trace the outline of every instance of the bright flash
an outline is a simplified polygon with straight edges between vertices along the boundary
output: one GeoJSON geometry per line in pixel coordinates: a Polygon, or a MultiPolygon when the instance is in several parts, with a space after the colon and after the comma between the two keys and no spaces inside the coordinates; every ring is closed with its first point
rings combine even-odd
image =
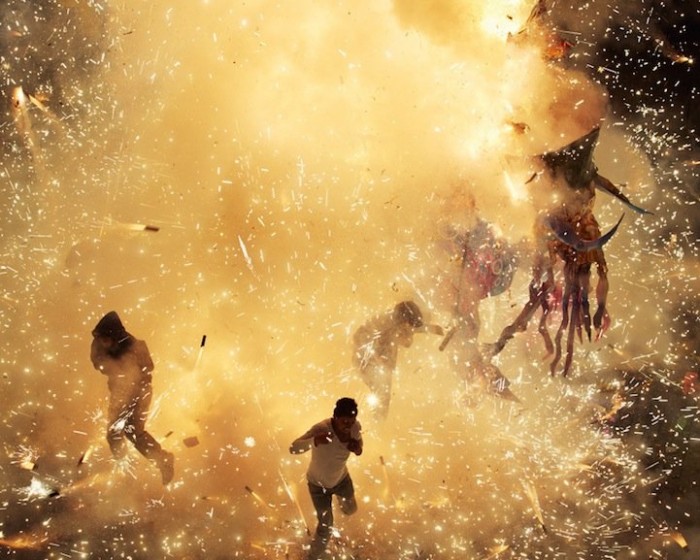
{"type": "Polygon", "coordinates": [[[22,107],[26,105],[26,96],[22,87],[18,86],[19,87],[15,87],[12,93],[12,102],[15,107],[18,108],[22,107]]]}
{"type": "Polygon", "coordinates": [[[367,396],[366,400],[367,404],[370,409],[376,409],[379,404],[379,399],[377,395],[373,393],[371,393],[367,396]]]}
{"type": "Polygon", "coordinates": [[[26,500],[31,500],[41,498],[45,498],[56,492],[53,488],[34,476],[29,486],[20,490],[20,492],[26,500]]]}
{"type": "Polygon", "coordinates": [[[527,198],[526,190],[523,182],[515,182],[506,170],[503,174],[504,182],[512,202],[517,202],[526,200],[527,198]]]}
{"type": "Polygon", "coordinates": [[[505,40],[509,35],[516,34],[522,27],[525,21],[530,8],[529,4],[518,0],[500,0],[502,1],[488,2],[483,3],[483,12],[481,20],[481,27],[485,34],[493,36],[505,40]],[[523,18],[519,17],[522,12],[523,18]]]}

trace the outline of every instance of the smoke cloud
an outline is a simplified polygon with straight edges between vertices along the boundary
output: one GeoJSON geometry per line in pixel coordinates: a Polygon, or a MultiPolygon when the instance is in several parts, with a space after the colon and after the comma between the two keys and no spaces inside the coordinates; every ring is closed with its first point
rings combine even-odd
{"type": "Polygon", "coordinates": [[[615,88],[592,75],[590,62],[610,20],[627,21],[635,12],[567,10],[557,4],[538,17],[529,2],[296,2],[293,7],[271,2],[51,2],[44,4],[14,0],[5,5],[0,39],[4,100],[0,262],[2,325],[3,442],[1,551],[9,557],[299,558],[316,521],[303,476],[309,457],[288,455],[288,444],[331,412],[338,397],[353,396],[359,401],[366,453],[349,463],[361,508],[354,517],[339,519],[333,554],[351,558],[624,558],[653,549],[672,559],[683,552],[677,533],[697,547],[693,496],[669,512],[656,494],[658,472],[642,461],[646,450],[602,429],[596,420],[610,408],[614,389],[633,371],[672,388],[697,364],[697,220],[696,129],[683,128],[690,149],[661,157],[634,133],[644,118],[619,110],[615,88]],[[523,405],[485,395],[475,407],[465,405],[464,381],[438,349],[441,338],[422,333],[400,354],[389,418],[381,423],[371,415],[371,395],[351,363],[351,334],[365,321],[405,298],[418,302],[430,322],[449,328],[452,310],[440,282],[452,265],[442,249],[446,225],[472,226],[479,217],[493,224],[508,243],[521,248],[521,265],[508,292],[481,302],[479,342],[493,342],[527,302],[537,215],[552,193],[544,192],[534,156],[566,145],[600,125],[603,132],[594,156],[599,171],[654,215],[636,216],[612,198],[598,193],[593,212],[606,232],[625,213],[621,228],[605,249],[611,288],[608,303],[613,323],[601,342],[578,344],[570,377],[549,377],[544,347],[534,326],[514,338],[496,360],[523,405]],[[156,469],[134,451],[125,464],[112,461],[105,441],[107,385],[89,361],[90,332],[101,316],[116,309],[130,332],[146,341],[155,360],[154,401],[148,430],[176,456],[176,480],[163,489],[156,469]],[[570,58],[548,56],[554,37],[577,37],[570,58]]]}

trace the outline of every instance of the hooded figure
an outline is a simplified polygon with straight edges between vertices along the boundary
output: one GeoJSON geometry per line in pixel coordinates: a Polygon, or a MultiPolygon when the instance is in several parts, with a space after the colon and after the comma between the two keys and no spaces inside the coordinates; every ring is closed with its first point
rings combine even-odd
{"type": "Polygon", "coordinates": [[[145,341],[137,339],[127,332],[116,312],[111,311],[100,320],[92,332],[91,360],[95,368],[107,376],[110,395],[108,415],[107,441],[114,456],[119,459],[126,455],[126,445],[125,438],[132,442],[136,448],[142,455],[156,464],[161,472],[163,484],[167,484],[172,480],[174,472],[174,455],[161,448],[160,444],[146,431],[145,424],[152,396],[151,382],[154,366],[145,341]]]}

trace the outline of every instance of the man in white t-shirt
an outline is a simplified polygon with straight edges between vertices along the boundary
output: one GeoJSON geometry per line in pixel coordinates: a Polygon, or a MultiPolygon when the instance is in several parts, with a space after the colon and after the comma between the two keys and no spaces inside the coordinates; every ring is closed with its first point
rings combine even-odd
{"type": "Polygon", "coordinates": [[[300,454],[312,450],[311,460],[307,472],[307,478],[310,495],[317,514],[318,524],[308,557],[309,560],[315,560],[321,557],[327,546],[333,524],[332,496],[337,495],[341,511],[347,515],[357,512],[357,504],[355,499],[353,483],[346,466],[350,453],[360,456],[363,450],[363,444],[360,424],[356,419],[358,411],[357,404],[353,398],[344,397],[337,401],[332,417],[317,423],[290,445],[290,454],[300,454]]]}
{"type": "Polygon", "coordinates": [[[111,450],[115,458],[120,459],[126,454],[126,440],[131,441],[135,447],[142,455],[156,464],[160,470],[163,484],[167,485],[174,477],[174,455],[163,449],[156,439],[147,431],[145,426],[152,397],[152,373],[154,365],[146,343],[127,332],[116,311],[111,311],[100,319],[92,333],[93,337],[90,356],[94,367],[107,377],[110,396],[109,401],[107,438],[111,450]]]}

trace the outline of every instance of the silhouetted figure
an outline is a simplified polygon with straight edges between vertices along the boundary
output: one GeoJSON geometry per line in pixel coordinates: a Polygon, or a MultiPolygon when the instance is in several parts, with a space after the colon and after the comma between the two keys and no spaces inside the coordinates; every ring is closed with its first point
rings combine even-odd
{"type": "Polygon", "coordinates": [[[357,509],[353,483],[346,466],[350,452],[361,456],[363,449],[363,443],[360,423],[356,420],[358,408],[354,399],[345,397],[337,401],[332,417],[315,424],[303,435],[295,440],[290,447],[290,453],[295,454],[303,453],[311,449],[312,453],[307,473],[307,478],[310,495],[317,514],[318,524],[307,560],[317,560],[326,550],[333,524],[332,496],[337,495],[341,511],[348,516],[355,513],[357,509]]]}
{"type": "Polygon", "coordinates": [[[412,345],[414,332],[430,332],[443,335],[442,328],[436,325],[425,325],[420,308],[412,301],[401,301],[390,311],[373,319],[357,329],[353,337],[353,365],[358,368],[364,381],[377,399],[376,415],[383,419],[387,417],[391,396],[392,380],[397,364],[399,346],[407,348],[412,345]]]}
{"type": "Polygon", "coordinates": [[[163,484],[167,484],[172,480],[174,473],[174,455],[162,449],[160,444],[144,429],[152,396],[152,380],[153,362],[145,342],[135,338],[126,331],[117,313],[112,310],[99,321],[92,333],[91,358],[94,367],[107,377],[110,395],[108,415],[107,441],[115,458],[120,459],[126,454],[126,439],[130,440],[142,455],[156,464],[161,472],[163,484]]]}

